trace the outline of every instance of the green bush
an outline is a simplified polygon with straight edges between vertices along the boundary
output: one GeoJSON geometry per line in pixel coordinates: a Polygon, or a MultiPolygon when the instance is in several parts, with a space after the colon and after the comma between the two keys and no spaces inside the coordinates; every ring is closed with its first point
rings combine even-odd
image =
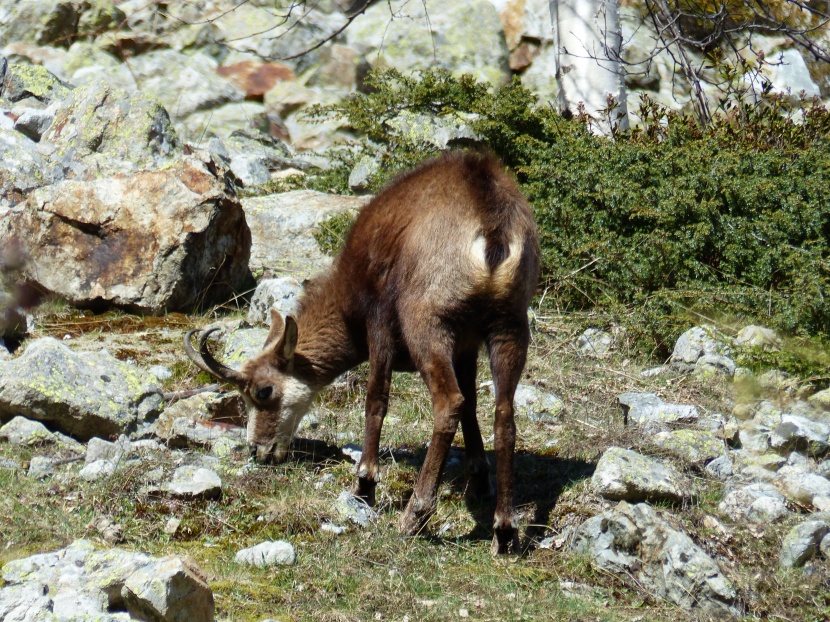
{"type": "MultiPolygon", "coordinates": [[[[830,282],[830,213],[826,196],[830,181],[830,115],[823,108],[789,104],[784,99],[768,99],[760,105],[737,104],[710,127],[701,129],[691,117],[666,111],[645,98],[640,110],[642,127],[616,134],[613,140],[591,135],[583,119],[565,120],[547,103],[540,103],[516,81],[493,92],[469,78],[456,79],[443,72],[427,72],[416,79],[390,71],[372,76],[372,91],[332,107],[316,109],[315,115],[341,115],[369,139],[361,148],[340,152],[340,180],[345,180],[352,165],[362,156],[375,157],[381,164],[371,187],[376,190],[395,174],[438,151],[428,142],[397,134],[391,121],[403,110],[436,115],[467,113],[483,145],[497,153],[516,175],[534,209],[541,236],[545,301],[562,310],[603,309],[627,318],[637,337],[656,354],[664,355],[680,331],[703,316],[760,322],[798,336],[830,336],[830,282]]],[[[328,181],[338,176],[329,170],[328,181]]]]}

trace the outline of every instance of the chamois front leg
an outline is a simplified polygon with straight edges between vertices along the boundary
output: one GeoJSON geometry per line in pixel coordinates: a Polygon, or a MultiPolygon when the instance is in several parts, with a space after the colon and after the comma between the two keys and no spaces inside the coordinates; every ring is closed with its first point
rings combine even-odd
{"type": "Polygon", "coordinates": [[[379,446],[381,431],[384,419],[387,412],[391,379],[391,366],[388,361],[388,357],[375,356],[370,361],[370,374],[367,386],[367,392],[365,408],[365,430],[362,456],[357,466],[357,477],[352,490],[353,494],[362,499],[369,505],[375,505],[375,491],[379,476],[379,446]]]}
{"type": "Polygon", "coordinates": [[[433,433],[424,463],[419,474],[414,491],[402,516],[399,525],[401,533],[414,536],[423,529],[430,516],[434,513],[437,502],[437,493],[450,447],[457,430],[461,415],[464,399],[456,380],[450,357],[434,357],[432,361],[422,369],[422,374],[432,396],[434,416],[434,424],[433,433]]]}

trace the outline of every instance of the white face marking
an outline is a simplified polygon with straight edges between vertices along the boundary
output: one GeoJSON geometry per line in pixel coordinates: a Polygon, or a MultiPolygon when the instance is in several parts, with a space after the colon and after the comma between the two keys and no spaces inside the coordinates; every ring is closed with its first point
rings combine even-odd
{"type": "Polygon", "coordinates": [[[290,376],[283,376],[282,388],[279,411],[275,412],[261,408],[250,400],[246,400],[248,409],[247,440],[250,446],[267,447],[272,447],[277,461],[283,459],[285,455],[303,416],[307,413],[316,394],[313,388],[290,376]],[[268,430],[268,434],[266,438],[261,437],[263,429],[268,430]]]}

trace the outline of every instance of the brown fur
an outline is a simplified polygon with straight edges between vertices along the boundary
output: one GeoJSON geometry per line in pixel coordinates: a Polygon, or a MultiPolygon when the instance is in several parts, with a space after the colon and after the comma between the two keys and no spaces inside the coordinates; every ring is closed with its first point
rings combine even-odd
{"type": "Polygon", "coordinates": [[[258,422],[248,436],[263,458],[275,449],[275,434],[287,397],[279,395],[288,377],[317,392],[341,373],[368,359],[371,371],[367,387],[365,443],[354,492],[372,503],[378,475],[378,447],[382,422],[387,410],[391,373],[395,370],[418,370],[431,392],[435,417],[433,436],[416,487],[400,523],[403,533],[419,532],[434,509],[442,470],[459,423],[462,428],[467,459],[468,491],[475,496],[489,494],[489,470],[476,417],[476,360],[482,343],[488,351],[496,392],[495,448],[497,460],[494,552],[515,551],[518,541],[513,498],[513,454],[515,443],[513,396],[525,362],[529,335],[526,312],[538,281],[539,252],[537,235],[530,208],[513,181],[491,155],[456,151],[431,161],[397,179],[362,210],[331,270],[307,286],[296,321],[276,315],[265,350],[242,368],[246,381],[241,388],[258,422]],[[275,398],[261,402],[254,396],[261,387],[272,386],[275,398]],[[288,334],[296,326],[296,340],[288,334]]]}

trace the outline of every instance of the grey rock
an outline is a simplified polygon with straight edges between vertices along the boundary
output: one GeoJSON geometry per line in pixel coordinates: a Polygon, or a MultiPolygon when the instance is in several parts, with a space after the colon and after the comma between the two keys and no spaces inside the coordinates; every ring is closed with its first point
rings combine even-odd
{"type": "MultiPolygon", "coordinates": [[[[182,448],[190,446],[201,446],[209,448],[220,445],[227,446],[231,448],[239,447],[245,444],[246,437],[245,428],[206,421],[195,421],[186,417],[179,417],[174,419],[165,434],[159,435],[170,448],[182,448]]],[[[225,454],[231,452],[226,450],[225,454]]]]}
{"type": "Polygon", "coordinates": [[[783,342],[779,335],[772,329],[754,325],[749,325],[740,330],[734,341],[735,345],[740,346],[746,346],[759,348],[765,351],[776,352],[781,350],[783,342]]]}
{"type": "Polygon", "coordinates": [[[706,473],[720,480],[725,480],[732,476],[734,472],[732,461],[727,454],[722,454],[722,455],[714,459],[705,466],[706,473]]]}
{"type": "MultiPolygon", "coordinates": [[[[44,185],[57,182],[64,177],[59,167],[52,165],[40,151],[37,144],[29,138],[18,132],[0,128],[0,208],[13,207],[23,202],[30,192],[44,185]]],[[[0,218],[0,239],[2,239],[3,222],[0,218]]]]}
{"type": "Polygon", "coordinates": [[[741,486],[728,491],[719,505],[719,510],[727,515],[735,521],[745,521],[763,524],[776,521],[788,515],[789,511],[785,502],[785,498],[772,484],[761,482],[741,486]]]}
{"type": "Polygon", "coordinates": [[[472,128],[471,123],[476,117],[456,113],[451,115],[430,115],[403,111],[387,122],[391,132],[406,137],[410,140],[415,139],[432,145],[442,150],[457,146],[479,141],[479,137],[472,128]]]}
{"type": "Polygon", "coordinates": [[[615,341],[614,337],[611,333],[595,328],[588,328],[577,338],[577,348],[579,352],[587,356],[594,357],[601,357],[607,355],[614,345],[615,341]]]}
{"type": "Polygon", "coordinates": [[[21,112],[14,124],[14,129],[36,142],[40,141],[41,137],[50,127],[55,117],[55,105],[43,110],[33,109],[27,109],[21,112]]]}
{"type": "Polygon", "coordinates": [[[162,402],[161,390],[152,377],[135,367],[119,360],[106,352],[75,352],[54,338],[42,338],[28,345],[23,355],[10,361],[0,362],[0,413],[21,414],[29,418],[47,422],[54,428],[82,439],[88,439],[95,435],[107,435],[129,433],[158,416],[162,402]]]}
{"type": "Polygon", "coordinates": [[[708,431],[689,429],[679,429],[655,434],[651,440],[654,444],[667,450],[693,464],[704,464],[723,454],[725,450],[724,442],[708,431]]]}
{"type": "Polygon", "coordinates": [[[273,541],[263,542],[252,547],[240,550],[236,553],[235,562],[258,567],[279,566],[293,565],[296,561],[296,554],[293,546],[289,542],[278,540],[280,541],[273,541]]]}
{"type": "Polygon", "coordinates": [[[380,169],[380,164],[377,159],[367,156],[361,156],[358,160],[355,166],[350,173],[348,180],[349,188],[356,192],[362,192],[368,189],[370,181],[373,177],[380,169]]]}
{"type": "Polygon", "coordinates": [[[694,373],[699,376],[707,376],[713,374],[722,374],[729,377],[733,377],[736,369],[736,363],[729,357],[717,354],[704,354],[695,362],[694,373]]]}
{"type": "Polygon", "coordinates": [[[43,456],[36,456],[31,459],[28,471],[26,476],[36,479],[41,479],[53,475],[55,471],[55,459],[43,456]]]}
{"type": "Polygon", "coordinates": [[[204,498],[211,499],[221,497],[222,487],[221,478],[213,470],[193,465],[186,465],[176,469],[171,480],[164,486],[164,490],[173,496],[185,499],[199,499],[204,498]]]}
{"type": "MultiPolygon", "coordinates": [[[[56,101],[60,101],[70,94],[71,86],[59,79],[42,66],[36,65],[10,64],[7,68],[0,84],[0,98],[10,102],[18,102],[29,98],[33,98],[48,105],[56,101]]],[[[0,35],[0,41],[9,41],[0,35]]]]}
{"type": "Polygon", "coordinates": [[[348,520],[362,527],[366,527],[377,518],[377,513],[363,501],[354,496],[349,491],[343,491],[335,502],[334,507],[335,512],[344,520],[348,520]]]}
{"type": "Polygon", "coordinates": [[[789,568],[801,566],[818,552],[820,544],[830,530],[827,521],[817,520],[807,520],[792,528],[786,535],[782,544],[779,560],[780,566],[789,568]]]}
{"type": "Polygon", "coordinates": [[[814,457],[824,455],[830,448],[830,424],[795,415],[786,414],[782,417],[781,421],[772,431],[770,435],[770,446],[777,451],[789,451],[793,450],[802,451],[814,457]]]}
{"type": "Polygon", "coordinates": [[[272,279],[264,279],[259,282],[251,300],[247,321],[252,324],[265,323],[270,327],[271,321],[270,310],[275,309],[284,317],[288,315],[296,315],[298,308],[298,300],[302,290],[301,284],[295,279],[291,277],[283,277],[272,279]]]}
{"type": "Polygon", "coordinates": [[[212,622],[214,618],[214,600],[212,592],[202,574],[197,568],[180,558],[171,556],[139,569],[129,575],[124,582],[121,595],[129,612],[138,619],[177,622],[212,622]]]}
{"type": "MultiPolygon", "coordinates": [[[[247,101],[239,101],[225,104],[219,107],[195,112],[183,119],[176,119],[177,132],[192,142],[196,142],[213,153],[221,154],[227,159],[228,165],[239,180],[246,186],[262,184],[271,179],[272,162],[277,155],[276,162],[283,162],[276,151],[262,149],[261,145],[257,146],[256,153],[245,154],[241,147],[230,147],[230,137],[238,132],[253,133],[262,133],[263,138],[269,138],[268,132],[269,128],[268,109],[263,103],[247,101]],[[203,137],[210,137],[206,144],[203,137]]],[[[274,166],[272,170],[282,170],[285,166],[274,166]]]]}
{"type": "Polygon", "coordinates": [[[243,199],[242,203],[251,232],[252,242],[250,261],[250,269],[255,274],[264,270],[275,270],[283,274],[293,276],[301,281],[323,270],[331,264],[331,259],[323,254],[312,234],[320,223],[332,216],[346,212],[354,213],[368,201],[364,197],[343,197],[306,190],[301,190],[275,195],[243,199]]]}
{"type": "Polygon", "coordinates": [[[630,392],[618,395],[618,400],[623,410],[624,416],[628,422],[641,424],[650,423],[667,423],[696,421],[699,416],[697,408],[693,405],[675,404],[665,402],[655,394],[647,393],[636,393],[630,392]]]}
{"type": "Polygon", "coordinates": [[[587,520],[576,531],[572,546],[577,551],[590,556],[594,564],[606,570],[632,578],[642,587],[657,597],[668,600],[687,610],[698,610],[710,615],[722,616],[727,615],[736,616],[741,614],[737,592],[715,562],[684,533],[675,529],[652,508],[644,503],[632,505],[622,501],[616,508],[587,520]]]}
{"type": "Polygon", "coordinates": [[[815,408],[821,411],[830,411],[830,389],[826,389],[811,395],[808,399],[808,403],[812,405],[815,408]]]}
{"type": "Polygon", "coordinates": [[[116,470],[116,466],[108,460],[102,459],[101,460],[97,460],[85,465],[79,473],[79,477],[84,480],[90,482],[104,479],[112,475],[116,470]]]}
{"type": "MultiPolygon", "coordinates": [[[[531,421],[538,422],[552,422],[564,410],[564,402],[554,394],[546,392],[533,385],[519,384],[516,389],[514,400],[514,407],[516,415],[520,417],[525,417],[531,421]]],[[[490,394],[494,394],[494,383],[490,381],[483,385],[490,394]]]]}
{"type": "Polygon", "coordinates": [[[830,480],[814,473],[808,472],[798,467],[787,466],[779,469],[778,485],[785,496],[792,501],[807,507],[815,507],[821,510],[830,510],[828,506],[828,499],[830,499],[830,480]]]}
{"type": "Polygon", "coordinates": [[[673,363],[679,363],[693,365],[704,355],[718,355],[729,356],[730,351],[724,336],[712,326],[699,326],[688,330],[679,337],[676,343],[670,359],[673,363]]]}
{"type": "Polygon", "coordinates": [[[655,459],[644,456],[633,451],[617,447],[609,447],[598,462],[592,478],[592,486],[595,492],[607,498],[630,501],[653,500],[667,500],[677,502],[689,499],[692,495],[691,482],[671,467],[655,459]]]}
{"type": "Polygon", "coordinates": [[[116,442],[106,441],[95,436],[88,441],[85,457],[85,464],[88,465],[98,461],[105,460],[110,462],[115,465],[125,462],[132,450],[132,445],[128,438],[122,435],[116,442]]]}
{"type": "Polygon", "coordinates": [[[346,445],[341,448],[341,453],[357,465],[362,457],[363,453],[362,447],[351,443],[346,445]]]}
{"type": "Polygon", "coordinates": [[[160,381],[168,380],[173,377],[173,372],[169,368],[162,365],[152,365],[147,371],[154,376],[160,381]]]}
{"type": "Polygon", "coordinates": [[[232,332],[226,337],[223,352],[223,357],[221,360],[227,365],[234,369],[239,369],[243,363],[261,351],[268,335],[268,330],[261,328],[243,328],[232,332]]]}
{"type": "Polygon", "coordinates": [[[497,12],[490,2],[481,0],[442,3],[429,8],[428,16],[425,7],[401,0],[395,0],[389,4],[371,5],[365,13],[354,21],[345,33],[347,43],[365,57],[371,66],[391,67],[406,72],[434,66],[441,67],[457,74],[472,74],[476,79],[498,84],[505,82],[509,73],[507,47],[497,12]],[[400,19],[390,20],[390,13],[400,19]]]}
{"type": "Polygon", "coordinates": [[[24,417],[17,416],[0,428],[0,440],[4,440],[14,445],[29,445],[52,444],[56,442],[56,438],[42,423],[28,419],[24,417]]]}

